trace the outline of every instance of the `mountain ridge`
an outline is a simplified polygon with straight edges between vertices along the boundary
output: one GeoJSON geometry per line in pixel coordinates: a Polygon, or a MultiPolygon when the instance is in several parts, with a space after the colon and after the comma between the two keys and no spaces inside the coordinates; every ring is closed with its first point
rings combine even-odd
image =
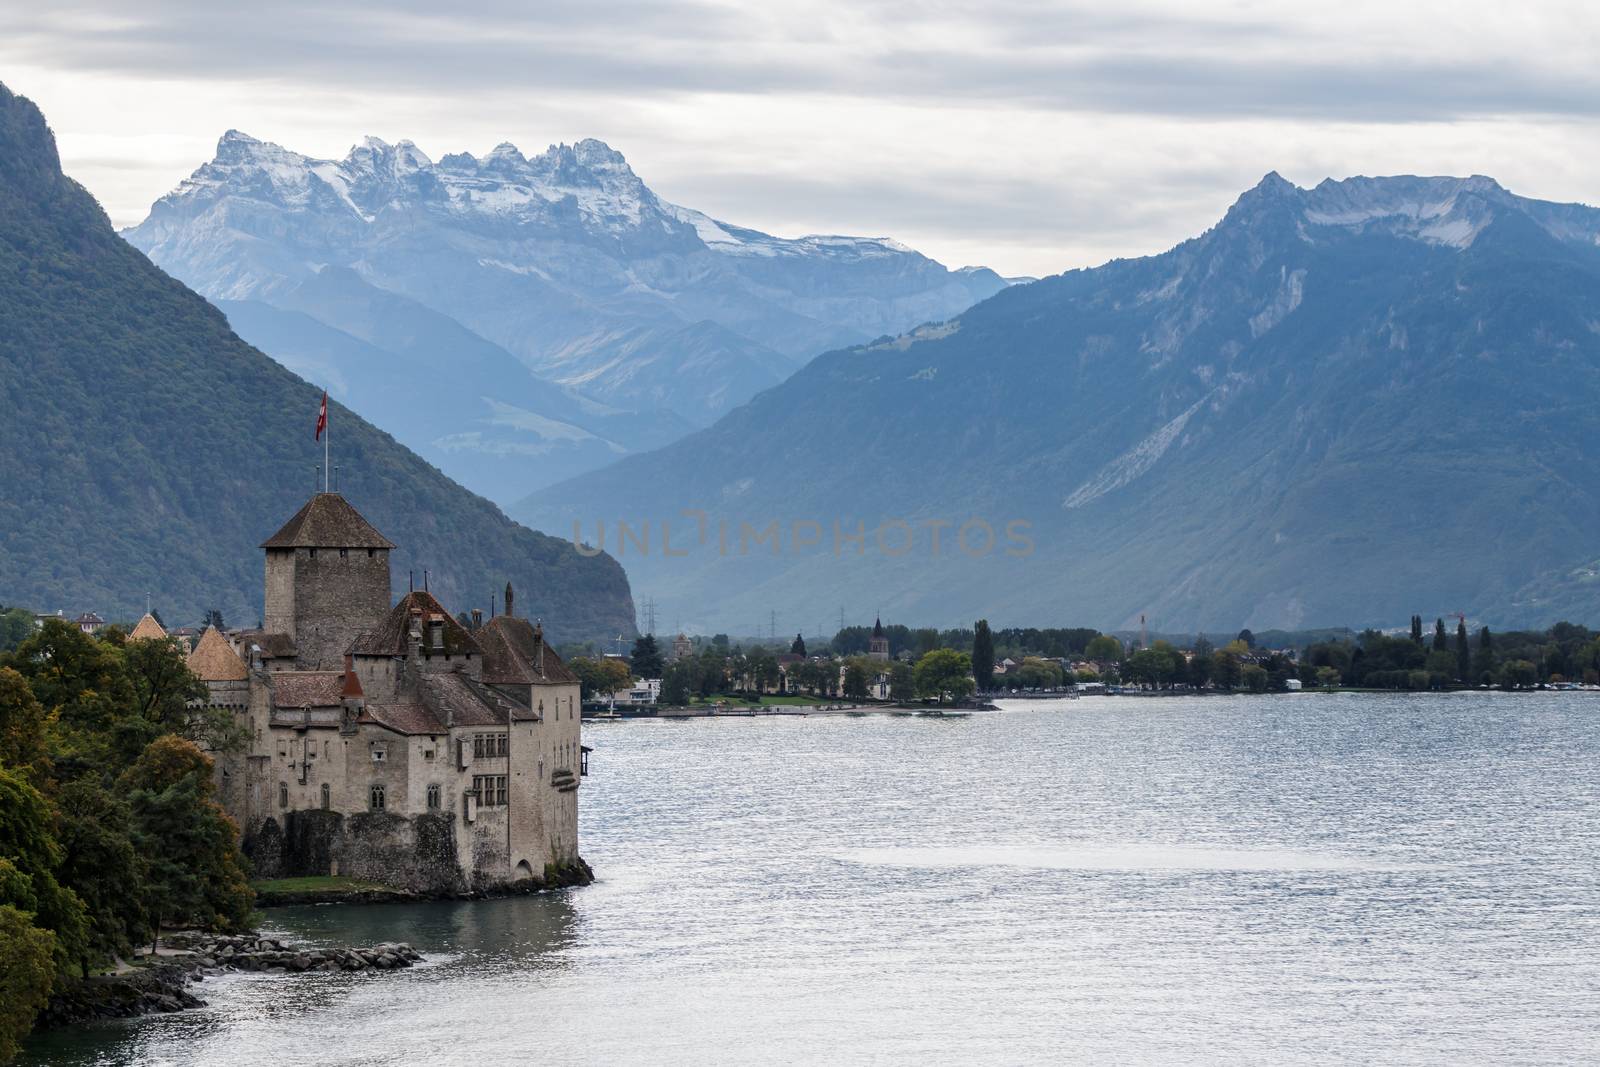
{"type": "MultiPolygon", "coordinates": [[[[7,602],[135,616],[149,593],[169,620],[194,620],[216,606],[237,626],[259,619],[262,593],[260,542],[306,502],[321,455],[311,435],[320,392],[231,333],[221,312],[160,270],[118,236],[93,196],[61,172],[53,138],[37,106],[0,85],[0,321],[0,485],[0,587],[7,602]]],[[[516,525],[487,501],[463,489],[337,402],[330,405],[330,423],[346,496],[399,547],[393,558],[396,587],[403,588],[406,570],[431,573],[431,588],[457,611],[481,604],[508,579],[560,639],[596,639],[632,630],[633,610],[625,575],[610,557],[583,558],[570,544],[516,525]]]]}
{"type": "MultiPolygon", "coordinates": [[[[352,270],[369,286],[415,302],[512,354],[526,374],[632,417],[608,429],[540,410],[634,451],[650,447],[680,424],[697,427],[782,379],[818,352],[949,316],[1009,283],[986,268],[948,269],[890,239],[821,235],[779,238],[662,200],[636,175],[620,153],[593,139],[527,156],[507,142],[480,158],[460,151],[434,161],[410,142],[367,138],[338,160],[316,159],[233,130],[220,138],[215,156],[153,205],[149,217],[122,234],[156,263],[212,300],[283,305],[325,270],[352,270]]],[[[414,435],[402,414],[369,408],[366,412],[459,478],[471,480],[470,455],[448,456],[414,435]]],[[[591,468],[605,457],[545,440],[551,458],[537,475],[551,481],[591,468]]],[[[294,365],[312,361],[296,340],[258,321],[254,343],[294,365]]],[[[455,440],[485,433],[494,415],[480,403],[476,418],[455,427],[455,440]]],[[[546,481],[493,492],[506,504],[546,481]]],[[[451,410],[466,420],[470,398],[458,397],[451,410]]],[[[523,391],[524,384],[508,380],[507,392],[523,391]]]]}
{"type": "Polygon", "coordinates": [[[870,560],[831,556],[623,557],[636,586],[676,612],[707,603],[716,627],[789,603],[803,617],[836,614],[841,595],[930,623],[955,624],[981,615],[1121,627],[1144,614],[1170,629],[1380,621],[1457,608],[1510,623],[1535,619],[1545,604],[1586,602],[1597,593],[1547,587],[1592,560],[1581,533],[1600,513],[1594,489],[1572,474],[1588,465],[1600,395],[1600,211],[1520,198],[1484,178],[1349,179],[1303,190],[1270,173],[1205,232],[1157,256],[1113,261],[1003,291],[941,325],[829,354],[689,439],[536,495],[512,512],[562,531],[629,516],[634,525],[696,508],[761,527],[773,518],[959,522],[980,515],[997,531],[1009,520],[1027,521],[1036,548],[1028,559],[903,556],[870,560]],[[670,498],[653,489],[670,469],[681,472],[670,498]]]}

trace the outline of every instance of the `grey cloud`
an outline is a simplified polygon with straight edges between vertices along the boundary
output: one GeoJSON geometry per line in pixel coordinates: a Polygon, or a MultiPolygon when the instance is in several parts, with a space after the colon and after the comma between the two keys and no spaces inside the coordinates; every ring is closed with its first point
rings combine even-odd
{"type": "Polygon", "coordinates": [[[1267,116],[1376,122],[1443,121],[1483,115],[1600,115],[1600,76],[1552,72],[1533,55],[1472,54],[1451,60],[1413,58],[1403,52],[1376,62],[1361,48],[1315,39],[1290,24],[1256,19],[1242,22],[1006,2],[987,6],[880,3],[845,9],[834,19],[774,18],[706,3],[539,4],[489,3],[463,15],[417,0],[331,7],[296,2],[229,11],[184,0],[150,0],[129,17],[118,4],[81,2],[55,5],[47,15],[0,14],[0,32],[18,53],[56,67],[155,76],[444,92],[819,94],[928,103],[954,103],[1096,112],[1219,117],[1267,116]],[[926,36],[951,43],[937,47],[917,46],[926,36]],[[862,20],[874,33],[853,32],[851,19],[862,20]]]}

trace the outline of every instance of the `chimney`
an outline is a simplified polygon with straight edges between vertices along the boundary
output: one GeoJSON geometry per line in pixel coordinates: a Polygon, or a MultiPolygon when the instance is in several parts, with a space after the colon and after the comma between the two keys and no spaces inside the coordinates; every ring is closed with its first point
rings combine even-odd
{"type": "Polygon", "coordinates": [[[410,610],[407,637],[408,658],[414,663],[421,658],[421,647],[422,641],[421,624],[421,609],[414,606],[410,610]]]}
{"type": "Polygon", "coordinates": [[[473,608],[471,614],[473,629],[476,630],[481,628],[483,624],[483,614],[481,609],[473,608]]]}
{"type": "Polygon", "coordinates": [[[514,595],[512,584],[508,581],[504,593],[504,614],[508,617],[514,617],[513,599],[514,595]]]}

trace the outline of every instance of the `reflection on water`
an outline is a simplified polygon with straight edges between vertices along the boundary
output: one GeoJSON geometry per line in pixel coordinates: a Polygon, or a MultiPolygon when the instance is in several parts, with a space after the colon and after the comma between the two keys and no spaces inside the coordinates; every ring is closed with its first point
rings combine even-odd
{"type": "Polygon", "coordinates": [[[282,909],[269,925],[317,942],[409,941],[430,955],[428,966],[384,975],[235,976],[208,985],[204,1010],[36,1040],[25,1063],[206,1064],[755,1063],[1348,1063],[1584,1062],[1600,1054],[1600,703],[1585,694],[1430,698],[1308,694],[1296,698],[1042,701],[970,717],[766,718],[620,723],[589,731],[595,773],[583,786],[584,850],[602,881],[568,894],[484,903],[282,909]]]}

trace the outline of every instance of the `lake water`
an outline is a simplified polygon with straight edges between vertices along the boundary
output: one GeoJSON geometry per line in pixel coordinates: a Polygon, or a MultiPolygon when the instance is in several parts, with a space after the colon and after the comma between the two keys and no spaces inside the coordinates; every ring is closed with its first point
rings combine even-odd
{"type": "Polygon", "coordinates": [[[967,717],[883,716],[644,721],[586,725],[593,769],[582,790],[583,850],[601,881],[565,895],[465,904],[287,909],[269,912],[269,927],[317,942],[409,941],[430,955],[429,966],[386,975],[231,976],[202,984],[209,1008],[36,1040],[23,1062],[89,1064],[608,1064],[1417,1063],[1422,1064],[1595,1062],[1600,1048],[1600,700],[1590,694],[1397,696],[1303,694],[1283,697],[1026,702],[967,717]]]}

